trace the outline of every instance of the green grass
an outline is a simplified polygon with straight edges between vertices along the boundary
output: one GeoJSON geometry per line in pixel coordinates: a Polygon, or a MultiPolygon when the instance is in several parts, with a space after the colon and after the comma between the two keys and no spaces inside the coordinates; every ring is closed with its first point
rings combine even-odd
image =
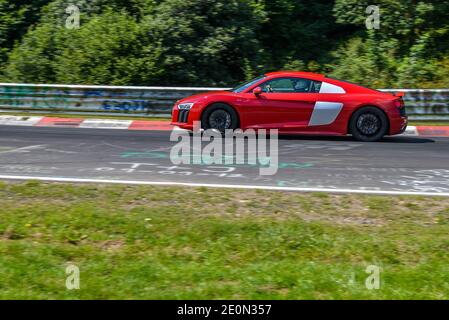
{"type": "Polygon", "coordinates": [[[169,299],[385,299],[448,299],[449,292],[449,198],[397,196],[330,195],[319,193],[300,193],[140,186],[56,184],[31,181],[26,183],[0,183],[0,299],[169,299]],[[367,265],[376,265],[382,268],[380,290],[368,290],[365,286],[367,265]],[[67,290],[65,269],[70,263],[80,267],[80,290],[67,290]]]}

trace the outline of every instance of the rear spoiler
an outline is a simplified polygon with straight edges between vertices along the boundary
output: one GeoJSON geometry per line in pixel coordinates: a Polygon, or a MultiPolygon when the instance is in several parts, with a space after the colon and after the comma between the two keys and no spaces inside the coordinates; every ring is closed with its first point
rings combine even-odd
{"type": "Polygon", "coordinates": [[[393,95],[397,97],[402,97],[406,94],[403,92],[395,92],[393,95]]]}

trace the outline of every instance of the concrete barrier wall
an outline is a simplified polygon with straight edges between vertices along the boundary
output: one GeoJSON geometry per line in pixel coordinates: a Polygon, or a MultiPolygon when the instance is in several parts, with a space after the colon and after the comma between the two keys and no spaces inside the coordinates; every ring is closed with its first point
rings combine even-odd
{"type": "MultiPolygon", "coordinates": [[[[155,116],[168,117],[175,102],[180,99],[196,93],[217,90],[222,90],[227,88],[166,87],[136,87],[102,86],[54,85],[14,84],[0,83],[0,109],[6,111],[15,111],[49,113],[66,113],[77,114],[81,113],[98,114],[112,113],[120,115],[149,116],[155,116]]],[[[385,89],[381,91],[392,92],[403,91],[408,114],[414,119],[449,119],[449,89],[385,89]]]]}

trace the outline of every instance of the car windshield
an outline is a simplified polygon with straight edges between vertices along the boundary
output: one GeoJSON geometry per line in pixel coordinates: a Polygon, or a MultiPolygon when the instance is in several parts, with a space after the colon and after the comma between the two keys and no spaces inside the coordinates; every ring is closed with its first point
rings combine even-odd
{"type": "Polygon", "coordinates": [[[266,78],[265,74],[254,79],[244,83],[240,84],[229,91],[231,91],[237,93],[239,93],[245,90],[250,87],[254,84],[263,79],[266,78]]]}

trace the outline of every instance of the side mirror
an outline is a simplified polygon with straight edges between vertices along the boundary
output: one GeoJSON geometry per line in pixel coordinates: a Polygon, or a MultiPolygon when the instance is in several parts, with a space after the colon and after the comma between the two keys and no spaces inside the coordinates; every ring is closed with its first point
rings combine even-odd
{"type": "Polygon", "coordinates": [[[261,87],[257,87],[253,89],[252,93],[256,95],[256,96],[261,94],[262,92],[262,91],[261,87]]]}

